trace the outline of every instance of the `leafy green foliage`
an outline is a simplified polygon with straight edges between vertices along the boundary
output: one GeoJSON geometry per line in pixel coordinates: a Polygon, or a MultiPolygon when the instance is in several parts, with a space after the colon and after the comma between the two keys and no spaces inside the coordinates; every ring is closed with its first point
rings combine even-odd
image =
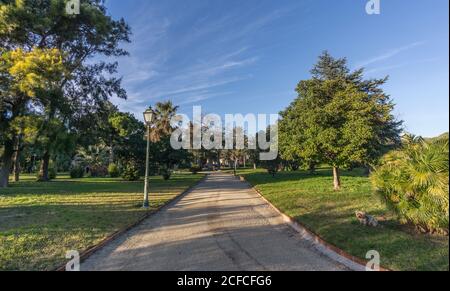
{"type": "MultiPolygon", "coordinates": [[[[145,131],[145,127],[143,123],[136,119],[133,115],[129,113],[116,112],[108,118],[109,125],[112,130],[108,141],[109,145],[113,150],[115,155],[115,160],[120,163],[125,164],[131,160],[139,161],[145,160],[145,152],[146,144],[144,139],[145,131]]],[[[114,162],[111,159],[110,162],[114,162]]]]}
{"type": "MultiPolygon", "coordinates": [[[[363,69],[352,72],[347,68],[347,59],[335,59],[325,52],[319,59],[312,71],[312,79],[301,81],[296,90],[299,96],[285,111],[281,112],[282,119],[279,126],[280,153],[283,159],[290,161],[297,160],[309,166],[321,163],[325,163],[336,168],[335,174],[339,175],[339,168],[349,168],[355,165],[371,165],[376,164],[377,159],[398,143],[401,122],[396,121],[392,113],[394,105],[388,96],[380,88],[387,80],[363,80],[363,69]]],[[[335,189],[341,188],[338,175],[335,179],[335,189]]]]}
{"type": "Polygon", "coordinates": [[[280,158],[276,158],[278,159],[266,161],[262,161],[262,165],[264,169],[266,169],[269,174],[273,177],[279,172],[280,168],[281,162],[280,158]]]}
{"type": "Polygon", "coordinates": [[[84,174],[84,168],[79,166],[75,166],[70,169],[70,176],[72,179],[76,179],[83,178],[84,174]]]}
{"type": "Polygon", "coordinates": [[[89,173],[87,174],[91,177],[97,178],[102,177],[107,177],[108,173],[108,168],[102,165],[94,165],[89,168],[89,173]]]}
{"type": "Polygon", "coordinates": [[[20,93],[30,98],[38,98],[41,102],[45,102],[47,97],[42,95],[42,93],[51,91],[56,89],[58,81],[64,77],[65,72],[65,68],[63,64],[63,54],[57,49],[44,49],[34,48],[29,52],[20,48],[2,53],[0,60],[0,70],[9,75],[11,81],[9,91],[20,93]]]}
{"type": "MultiPolygon", "coordinates": [[[[25,50],[20,47],[10,51],[0,49],[0,79],[2,83],[0,87],[0,132],[2,136],[1,142],[6,147],[1,158],[3,166],[0,170],[0,187],[5,187],[8,183],[9,169],[11,162],[13,152],[12,148],[20,141],[19,135],[23,134],[25,120],[29,110],[33,106],[41,111],[50,100],[59,98],[61,91],[58,86],[58,82],[65,74],[65,68],[63,65],[63,54],[57,49],[47,49],[33,48],[30,50],[25,50]]],[[[47,122],[40,124],[38,137],[43,137],[45,133],[44,129],[48,124],[51,128],[54,124],[52,119],[48,119],[47,122]]],[[[47,172],[48,160],[43,165],[47,172]]],[[[48,179],[48,172],[43,178],[48,179]]]]}
{"type": "Polygon", "coordinates": [[[173,130],[171,123],[172,118],[175,116],[177,111],[180,107],[174,105],[170,100],[165,102],[158,102],[155,106],[155,108],[150,107],[149,110],[152,110],[154,114],[154,120],[152,121],[152,125],[149,137],[152,142],[158,142],[162,139],[172,134],[173,130]]]}
{"type": "Polygon", "coordinates": [[[108,167],[108,173],[111,178],[116,178],[120,176],[120,171],[119,167],[115,164],[110,164],[108,167]]]}
{"type": "Polygon", "coordinates": [[[80,148],[76,151],[78,152],[74,160],[77,166],[81,166],[87,169],[89,176],[105,176],[107,175],[108,155],[108,150],[103,146],[91,146],[86,148],[80,148]]]}
{"type": "MultiPolygon", "coordinates": [[[[107,14],[104,1],[94,0],[81,0],[81,11],[80,15],[67,15],[65,8],[67,1],[45,1],[33,0],[21,1],[5,0],[0,2],[0,119],[1,145],[6,145],[1,157],[4,164],[0,170],[0,187],[7,186],[9,169],[17,134],[11,124],[16,118],[34,112],[40,114],[45,121],[39,131],[39,136],[53,142],[53,129],[52,124],[53,120],[59,121],[65,128],[59,132],[76,133],[76,138],[85,138],[80,132],[87,131],[92,134],[95,130],[85,128],[95,128],[93,122],[99,121],[94,116],[109,104],[108,99],[113,96],[126,99],[126,92],[121,86],[121,80],[113,75],[117,72],[117,63],[107,63],[99,58],[95,61],[94,56],[118,57],[128,54],[118,46],[123,42],[129,42],[130,29],[123,19],[115,20],[107,14]]],[[[48,161],[58,153],[55,142],[41,143],[40,157],[42,161],[42,178],[46,181],[48,174],[48,161]]]]}
{"type": "Polygon", "coordinates": [[[171,170],[164,167],[160,169],[160,173],[164,180],[166,181],[170,179],[172,175],[172,171],[171,170]]]}
{"type": "Polygon", "coordinates": [[[174,128],[171,123],[172,118],[175,116],[178,109],[179,108],[170,101],[165,102],[160,102],[156,104],[154,108],[150,108],[154,114],[154,119],[151,125],[148,137],[150,139],[151,145],[150,153],[152,161],[160,167],[159,172],[172,169],[176,165],[185,165],[190,163],[191,157],[188,151],[183,149],[177,150],[173,149],[170,142],[170,137],[174,130],[174,128]]]}
{"type": "Polygon", "coordinates": [[[124,168],[122,172],[122,178],[126,181],[137,181],[141,178],[140,177],[139,169],[134,162],[129,162],[124,168]]]}
{"type": "Polygon", "coordinates": [[[403,149],[388,154],[382,159],[382,164],[372,175],[371,180],[376,191],[382,198],[398,215],[402,221],[414,224],[421,232],[444,233],[448,235],[449,221],[449,142],[448,138],[434,140],[429,142],[409,136],[405,138],[403,149]]]}

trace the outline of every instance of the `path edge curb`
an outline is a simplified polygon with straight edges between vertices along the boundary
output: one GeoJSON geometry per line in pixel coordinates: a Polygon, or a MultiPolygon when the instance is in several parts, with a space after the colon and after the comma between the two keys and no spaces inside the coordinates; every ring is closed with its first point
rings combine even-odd
{"type": "MultiPolygon", "coordinates": [[[[204,174],[204,177],[194,184],[189,187],[181,193],[177,195],[160,206],[154,210],[146,213],[136,221],[125,227],[115,232],[108,236],[97,244],[86,249],[80,254],[80,263],[84,262],[87,259],[95,253],[110,243],[126,233],[132,229],[138,226],[146,220],[172,204],[191,192],[192,190],[206,180],[209,174],[204,174]]],[[[58,272],[66,272],[66,266],[68,262],[67,262],[52,270],[58,272]]]]}
{"type": "MultiPolygon", "coordinates": [[[[353,271],[366,271],[367,261],[349,254],[343,250],[334,245],[329,243],[295,219],[283,212],[266,198],[263,195],[258,189],[249,182],[248,182],[244,176],[237,176],[241,181],[247,183],[258,195],[262,199],[281,216],[286,224],[299,233],[302,238],[310,242],[314,247],[318,251],[322,254],[352,270],[353,271]]],[[[380,271],[385,272],[393,271],[387,268],[380,267],[380,271]]]]}

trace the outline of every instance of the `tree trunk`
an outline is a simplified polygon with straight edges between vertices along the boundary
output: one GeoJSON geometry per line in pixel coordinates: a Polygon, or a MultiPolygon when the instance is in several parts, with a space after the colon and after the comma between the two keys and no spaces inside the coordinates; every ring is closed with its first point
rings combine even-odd
{"type": "Polygon", "coordinates": [[[17,148],[14,155],[14,166],[13,170],[14,176],[14,180],[15,182],[19,182],[20,180],[20,148],[17,148]]]}
{"type": "Polygon", "coordinates": [[[50,181],[49,180],[49,167],[50,155],[48,151],[46,151],[41,161],[39,176],[39,181],[44,182],[50,181]]]}
{"type": "Polygon", "coordinates": [[[9,178],[12,162],[12,160],[14,152],[14,145],[13,141],[6,141],[5,143],[3,156],[2,159],[2,166],[0,169],[0,188],[7,188],[9,184],[9,178]]]}
{"type": "Polygon", "coordinates": [[[22,138],[22,134],[19,134],[18,138],[17,138],[14,156],[13,170],[14,176],[14,180],[15,182],[19,182],[20,178],[20,158],[22,146],[21,144],[22,138]]]}
{"type": "Polygon", "coordinates": [[[234,165],[234,176],[238,175],[237,174],[237,162],[238,164],[237,160],[235,160],[234,165]]]}
{"type": "Polygon", "coordinates": [[[311,175],[315,173],[316,169],[316,165],[314,163],[310,163],[309,166],[309,172],[311,175]]]}
{"type": "Polygon", "coordinates": [[[253,166],[254,170],[257,170],[257,164],[255,163],[253,163],[253,166]]]}
{"type": "Polygon", "coordinates": [[[337,191],[338,191],[342,188],[341,187],[340,171],[339,167],[333,167],[334,186],[334,190],[337,191]]]}
{"type": "Polygon", "coordinates": [[[372,170],[370,166],[366,165],[365,167],[364,165],[364,173],[366,176],[370,176],[371,172],[371,170],[372,170]]]}
{"type": "Polygon", "coordinates": [[[36,157],[34,154],[31,159],[32,160],[30,166],[30,168],[28,170],[28,174],[34,173],[36,168],[36,157]]]}
{"type": "Polygon", "coordinates": [[[221,169],[221,165],[220,152],[217,153],[217,159],[218,169],[220,172],[221,169]]]}
{"type": "Polygon", "coordinates": [[[112,145],[109,149],[109,164],[114,164],[115,158],[114,152],[114,148],[112,145]]]}

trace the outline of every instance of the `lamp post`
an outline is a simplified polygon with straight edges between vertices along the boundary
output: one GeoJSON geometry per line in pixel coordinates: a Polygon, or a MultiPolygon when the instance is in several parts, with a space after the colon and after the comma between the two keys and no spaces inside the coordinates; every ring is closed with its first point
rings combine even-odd
{"type": "Polygon", "coordinates": [[[154,118],[154,113],[152,109],[147,109],[144,113],[144,118],[146,126],[147,132],[147,140],[146,161],[145,179],[144,194],[144,199],[143,208],[144,208],[148,209],[150,205],[149,202],[149,162],[150,140],[150,128],[154,118]]]}

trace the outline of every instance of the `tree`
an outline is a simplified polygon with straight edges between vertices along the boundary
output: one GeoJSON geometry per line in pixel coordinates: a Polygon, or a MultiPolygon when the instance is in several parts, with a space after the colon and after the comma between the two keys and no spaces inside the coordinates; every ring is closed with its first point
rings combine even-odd
{"type": "Polygon", "coordinates": [[[152,141],[152,146],[151,150],[152,160],[159,166],[159,171],[164,173],[165,179],[170,177],[170,171],[176,164],[185,164],[192,158],[188,151],[183,149],[177,150],[173,149],[170,142],[171,135],[175,129],[171,124],[172,118],[176,116],[177,111],[179,107],[174,105],[170,100],[165,102],[158,102],[154,108],[150,107],[154,114],[154,119],[150,129],[148,138],[152,141]]]}
{"type": "Polygon", "coordinates": [[[281,160],[279,156],[274,160],[262,161],[262,165],[272,177],[275,177],[278,172],[280,169],[281,160]]]}
{"type": "Polygon", "coordinates": [[[66,127],[63,122],[56,118],[48,120],[44,119],[40,128],[34,147],[39,149],[41,158],[41,162],[39,171],[38,180],[44,182],[50,180],[49,171],[49,167],[51,158],[56,158],[57,154],[70,153],[75,149],[75,137],[66,127]]]}
{"type": "Polygon", "coordinates": [[[23,116],[27,114],[33,106],[40,106],[52,98],[59,95],[59,90],[55,87],[55,83],[66,73],[62,61],[62,55],[60,51],[56,49],[42,49],[34,48],[28,52],[20,48],[10,51],[3,50],[0,59],[0,80],[2,84],[0,94],[0,119],[1,123],[0,128],[4,150],[2,158],[2,167],[0,171],[0,187],[6,187],[8,184],[9,173],[13,156],[15,152],[14,147],[18,145],[19,127],[16,122],[23,116]]]}
{"type": "Polygon", "coordinates": [[[145,134],[145,127],[143,123],[136,119],[131,113],[114,112],[109,118],[109,127],[111,128],[106,131],[110,137],[107,144],[110,149],[109,163],[115,162],[111,160],[111,149],[114,149],[115,155],[114,153],[115,158],[123,165],[127,164],[128,161],[132,161],[136,163],[145,159],[145,141],[143,137],[145,134]]]}
{"type": "Polygon", "coordinates": [[[165,102],[158,102],[153,110],[150,106],[150,108],[153,112],[155,117],[153,123],[152,127],[150,130],[150,138],[153,142],[157,142],[166,137],[170,136],[173,132],[174,129],[171,124],[172,118],[176,116],[176,113],[179,108],[178,106],[174,106],[170,100],[165,102]]]}
{"type": "Polygon", "coordinates": [[[192,158],[191,154],[187,150],[183,149],[176,150],[172,148],[170,141],[170,137],[167,136],[162,138],[151,147],[151,159],[158,166],[160,171],[169,171],[174,168],[175,165],[185,165],[189,164],[189,163],[192,158]]]}
{"type": "Polygon", "coordinates": [[[260,163],[259,158],[259,151],[257,150],[251,149],[247,151],[248,153],[249,162],[253,165],[253,168],[255,171],[260,163]]]}
{"type": "Polygon", "coordinates": [[[348,69],[346,59],[335,59],[326,52],[319,57],[318,62],[311,71],[313,78],[299,82],[297,89],[298,97],[285,111],[281,112],[282,119],[279,125],[280,130],[280,150],[283,157],[289,159],[297,157],[303,160],[311,166],[315,166],[318,162],[330,164],[333,168],[334,189],[338,191],[341,187],[340,170],[356,163],[363,165],[374,165],[380,156],[399,144],[400,140],[401,122],[396,120],[392,113],[394,106],[388,95],[380,88],[388,79],[363,80],[363,69],[352,72],[348,69]]]}
{"type": "Polygon", "coordinates": [[[19,182],[20,178],[21,168],[21,164],[22,152],[35,143],[38,136],[38,132],[41,122],[38,115],[30,114],[25,116],[21,116],[15,119],[12,125],[13,130],[18,133],[16,141],[14,148],[13,169],[14,179],[15,182],[19,182]]]}
{"type": "MultiPolygon", "coordinates": [[[[18,47],[26,51],[34,49],[49,50],[57,49],[63,55],[63,64],[68,73],[58,80],[58,89],[60,94],[54,94],[46,95],[54,97],[41,104],[47,120],[59,119],[73,131],[71,124],[75,124],[82,116],[90,111],[95,111],[114,94],[121,98],[126,98],[126,92],[120,87],[121,80],[110,76],[117,71],[117,63],[93,62],[92,57],[96,55],[113,56],[122,56],[128,54],[118,46],[122,42],[128,42],[130,29],[122,19],[117,21],[107,15],[104,1],[98,0],[81,0],[81,10],[79,15],[67,15],[65,11],[66,1],[51,1],[29,0],[20,1],[6,0],[0,4],[0,47],[4,50],[13,50],[18,47]]],[[[13,133],[7,123],[1,130],[10,136],[2,139],[5,149],[3,156],[4,161],[1,173],[1,181],[7,180],[11,143],[13,144],[17,134],[13,133]]],[[[0,105],[4,116],[11,116],[13,109],[0,105]]],[[[42,164],[48,164],[50,147],[43,156],[42,164]]],[[[18,95],[13,95],[16,100],[18,95]]],[[[0,186],[5,186],[3,182],[0,186]]]]}
{"type": "MultiPolygon", "coordinates": [[[[279,153],[275,158],[276,159],[266,160],[260,160],[259,162],[262,167],[262,168],[266,169],[269,174],[273,177],[275,177],[277,173],[278,173],[282,166],[283,161],[279,153]]],[[[264,135],[266,140],[268,140],[271,138],[271,133],[274,129],[273,125],[269,125],[266,129],[267,130],[262,130],[257,133],[256,135],[256,139],[259,143],[260,137],[261,139],[264,135]]],[[[257,151],[258,160],[259,158],[261,153],[266,153],[272,149],[263,150],[259,149],[257,151]]],[[[274,142],[278,143],[279,137],[279,132],[277,138],[276,136],[276,141],[272,140],[272,142],[274,142]]]]}
{"type": "Polygon", "coordinates": [[[402,222],[412,223],[422,232],[435,232],[448,234],[449,214],[449,145],[448,137],[429,141],[409,135],[404,137],[404,143],[401,149],[387,154],[371,176],[372,182],[377,193],[388,206],[398,215],[402,222]]]}

